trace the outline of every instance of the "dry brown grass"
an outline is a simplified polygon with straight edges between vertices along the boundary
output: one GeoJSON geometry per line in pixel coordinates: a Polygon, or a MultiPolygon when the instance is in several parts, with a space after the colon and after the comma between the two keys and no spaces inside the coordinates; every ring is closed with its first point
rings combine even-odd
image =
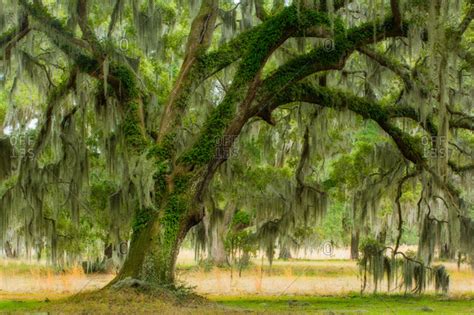
{"type": "MultiPolygon", "coordinates": [[[[253,266],[243,271],[240,278],[237,270],[214,268],[209,271],[196,267],[186,268],[181,265],[178,274],[178,278],[187,285],[194,287],[196,292],[202,295],[218,295],[222,296],[253,295],[341,295],[360,291],[360,280],[358,276],[358,267],[354,261],[344,260],[307,260],[275,261],[272,267],[258,259],[253,261],[253,266]]],[[[111,274],[102,274],[86,275],[78,268],[74,268],[65,272],[57,273],[47,267],[9,261],[0,261],[0,300],[23,299],[51,299],[76,293],[100,289],[108,283],[115,276],[111,274]]],[[[465,264],[459,271],[455,263],[444,263],[450,273],[451,280],[450,295],[457,296],[474,293],[474,271],[465,264]]],[[[370,285],[366,291],[371,292],[370,285]]]]}
{"type": "MultiPolygon", "coordinates": [[[[341,295],[360,291],[360,281],[357,263],[349,260],[311,261],[307,260],[275,261],[271,268],[266,264],[260,265],[261,261],[254,260],[254,266],[243,271],[240,278],[238,272],[229,270],[215,268],[207,273],[202,269],[184,269],[179,272],[179,279],[196,288],[196,292],[206,295],[255,295],[341,295]]],[[[443,263],[447,268],[451,276],[450,294],[454,296],[474,293],[474,273],[470,266],[463,265],[459,271],[455,263],[443,263]]],[[[372,288],[369,282],[367,292],[371,292],[372,288]]],[[[382,283],[382,293],[386,288],[386,284],[382,283]]],[[[429,289],[427,293],[431,293],[434,291],[429,289]]]]}

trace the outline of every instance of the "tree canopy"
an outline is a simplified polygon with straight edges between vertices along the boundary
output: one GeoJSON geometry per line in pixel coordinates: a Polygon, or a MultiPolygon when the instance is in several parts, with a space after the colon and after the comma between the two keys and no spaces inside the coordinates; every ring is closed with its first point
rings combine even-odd
{"type": "Polygon", "coordinates": [[[0,149],[0,246],[22,256],[48,259],[53,264],[64,265],[102,257],[105,246],[111,248],[122,269],[113,283],[130,277],[157,284],[173,284],[176,255],[191,228],[197,248],[240,248],[248,254],[252,243],[265,250],[270,261],[278,248],[294,248],[325,238],[343,245],[353,243],[356,254],[362,236],[360,264],[366,278],[368,273],[376,284],[386,273],[392,283],[394,270],[402,270],[405,287],[423,291],[430,272],[442,290],[447,289],[448,277],[441,266],[431,266],[435,255],[474,261],[473,151],[474,147],[473,78],[474,3],[470,0],[361,0],[239,0],[107,0],[0,0],[0,149]],[[418,242],[418,253],[401,252],[401,243],[418,242]],[[227,234],[227,244],[217,245],[218,235],[227,234]]]}

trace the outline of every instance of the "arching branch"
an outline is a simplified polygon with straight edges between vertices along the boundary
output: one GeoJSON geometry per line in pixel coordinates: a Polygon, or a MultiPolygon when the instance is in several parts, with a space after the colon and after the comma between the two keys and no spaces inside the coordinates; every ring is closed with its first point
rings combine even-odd
{"type": "MultiPolygon", "coordinates": [[[[345,33],[341,31],[335,38],[334,50],[329,50],[324,47],[318,47],[309,53],[295,58],[282,66],[266,79],[258,83],[258,87],[251,99],[246,99],[247,102],[251,101],[257,104],[238,112],[229,123],[223,134],[224,137],[229,136],[232,140],[228,142],[228,147],[222,149],[227,153],[243,127],[251,117],[260,116],[267,117],[267,120],[272,121],[270,116],[272,109],[270,104],[275,101],[275,97],[287,93],[285,88],[313,73],[331,69],[341,69],[349,55],[359,47],[374,41],[379,41],[387,37],[400,36],[406,35],[407,28],[406,27],[401,30],[395,31],[393,25],[393,19],[389,18],[382,23],[377,23],[377,27],[375,31],[372,23],[368,23],[350,30],[345,33]]],[[[226,159],[212,157],[207,164],[207,169],[203,179],[200,183],[196,195],[198,199],[203,193],[216,170],[226,159]]],[[[390,126],[390,132],[395,133],[400,129],[390,126]]],[[[417,160],[423,157],[416,155],[413,159],[417,160]]],[[[201,146],[198,141],[197,146],[201,146]]]]}
{"type": "Polygon", "coordinates": [[[25,9],[26,13],[38,21],[37,28],[47,35],[51,41],[67,55],[77,62],[86,52],[88,48],[88,44],[80,39],[74,37],[71,31],[67,30],[60,21],[51,15],[43,5],[39,2],[30,3],[26,0],[19,0],[20,5],[25,9]]]}
{"type": "Polygon", "coordinates": [[[278,101],[274,102],[271,107],[275,108],[281,105],[297,101],[301,101],[320,105],[320,106],[333,108],[337,110],[349,109],[367,119],[370,119],[378,123],[381,128],[393,139],[402,154],[410,161],[419,166],[425,166],[426,163],[420,143],[414,138],[401,130],[389,121],[390,116],[384,107],[374,101],[352,95],[328,88],[301,83],[289,87],[279,94],[278,101]]]}

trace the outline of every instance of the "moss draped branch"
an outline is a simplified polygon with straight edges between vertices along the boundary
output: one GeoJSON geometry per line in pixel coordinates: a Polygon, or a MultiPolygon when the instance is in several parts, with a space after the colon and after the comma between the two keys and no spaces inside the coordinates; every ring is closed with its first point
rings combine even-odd
{"type": "Polygon", "coordinates": [[[348,109],[366,119],[370,119],[378,123],[381,128],[393,139],[402,154],[416,165],[425,166],[426,163],[420,141],[401,130],[390,122],[390,117],[394,117],[392,113],[375,101],[353,95],[333,89],[319,86],[314,86],[304,83],[300,83],[288,87],[278,95],[278,100],[269,106],[269,111],[281,105],[298,101],[316,104],[325,107],[333,108],[337,110],[343,110],[348,109]]]}
{"type": "MultiPolygon", "coordinates": [[[[262,91],[258,98],[258,103],[261,105],[270,102],[274,95],[278,94],[286,87],[312,74],[323,71],[332,70],[339,70],[343,68],[345,62],[352,52],[365,45],[379,41],[389,37],[406,36],[408,31],[408,26],[406,22],[401,29],[395,28],[393,18],[389,17],[383,21],[375,22],[375,28],[373,22],[363,24],[357,27],[352,28],[344,32],[344,29],[336,29],[332,48],[322,47],[317,47],[308,53],[293,59],[281,66],[262,83],[262,91]]],[[[261,111],[256,107],[257,112],[261,111]]]]}
{"type": "MultiPolygon", "coordinates": [[[[317,47],[309,53],[295,58],[282,66],[266,79],[258,82],[258,86],[255,87],[250,101],[254,104],[245,110],[240,110],[237,115],[231,115],[233,119],[225,118],[229,121],[219,127],[222,131],[213,134],[210,129],[206,130],[194,147],[197,152],[203,148],[206,141],[211,141],[207,151],[206,159],[201,161],[198,154],[186,156],[187,162],[195,166],[196,162],[207,163],[206,173],[199,185],[197,197],[205,190],[209,182],[219,165],[223,163],[225,159],[215,157],[213,147],[223,135],[231,141],[226,141],[227,147],[219,149],[226,153],[230,148],[243,127],[250,118],[256,116],[266,116],[271,121],[270,110],[266,105],[270,104],[286,87],[314,73],[326,70],[342,68],[349,55],[358,48],[368,43],[389,37],[406,35],[407,27],[396,30],[392,23],[393,18],[387,18],[383,23],[378,23],[375,32],[373,23],[367,23],[344,32],[342,25],[335,24],[335,49],[330,51],[323,47],[317,47]],[[268,115],[264,115],[264,111],[269,111],[268,115]],[[213,138],[207,135],[214,134],[213,138]]],[[[217,111],[223,109],[221,104],[208,121],[216,121],[223,122],[222,117],[225,117],[217,111]]],[[[395,133],[400,131],[394,128],[390,128],[390,132],[395,133]]],[[[244,101],[237,98],[234,102],[244,101]]],[[[246,109],[241,104],[240,109],[246,109]]],[[[327,16],[324,12],[321,16],[327,16]]],[[[227,93],[225,102],[229,95],[227,93]]]]}
{"type": "Polygon", "coordinates": [[[29,25],[28,15],[22,15],[19,22],[19,25],[11,28],[0,35],[0,49],[5,49],[1,57],[0,55],[0,61],[4,56],[6,60],[10,60],[11,51],[14,46],[29,33],[31,29],[29,25]]]}

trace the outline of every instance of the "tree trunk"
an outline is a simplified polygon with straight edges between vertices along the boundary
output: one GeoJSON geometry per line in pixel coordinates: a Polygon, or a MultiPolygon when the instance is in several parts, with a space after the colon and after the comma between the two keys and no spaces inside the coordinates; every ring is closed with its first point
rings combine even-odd
{"type": "Polygon", "coordinates": [[[225,228],[223,229],[219,228],[212,232],[211,240],[211,244],[209,253],[209,257],[213,264],[220,267],[228,265],[228,259],[227,254],[225,250],[224,239],[225,228]],[[223,233],[219,233],[219,231],[222,232],[223,233]]]}
{"type": "MultiPolygon", "coordinates": [[[[150,226],[139,232],[133,232],[134,236],[131,245],[129,254],[120,272],[116,278],[112,283],[122,280],[128,277],[145,281],[145,282],[160,285],[174,284],[174,272],[175,264],[178,252],[178,246],[169,246],[165,241],[160,238],[160,234],[167,234],[164,227],[157,222],[150,224],[150,226]]],[[[172,244],[180,243],[181,239],[175,238],[174,240],[170,240],[172,244]]]]}
{"type": "Polygon", "coordinates": [[[12,247],[9,241],[6,241],[5,246],[5,253],[7,258],[15,258],[15,256],[13,252],[12,247]]]}
{"type": "Polygon", "coordinates": [[[210,223],[209,232],[211,237],[208,255],[213,264],[217,266],[224,266],[229,264],[228,256],[225,250],[225,240],[227,233],[227,231],[234,216],[237,209],[234,203],[228,202],[224,210],[220,210],[214,205],[212,205],[212,212],[210,213],[211,217],[210,219],[214,221],[211,225],[210,223]],[[219,215],[219,211],[223,211],[223,215],[219,215]]]}
{"type": "Polygon", "coordinates": [[[351,236],[351,259],[356,260],[359,258],[359,240],[360,232],[357,230],[353,230],[351,236]]]}
{"type": "Polygon", "coordinates": [[[280,245],[279,255],[279,259],[286,260],[287,260],[292,258],[291,251],[289,247],[286,243],[287,242],[281,242],[280,245]]]}
{"type": "Polygon", "coordinates": [[[119,274],[112,282],[113,283],[128,277],[141,280],[154,285],[163,285],[172,286],[175,282],[175,266],[180,247],[189,229],[202,219],[201,208],[195,203],[192,184],[162,195],[163,202],[155,209],[145,208],[136,212],[132,226],[133,232],[128,255],[119,274]]]}
{"type": "Polygon", "coordinates": [[[118,276],[110,283],[129,277],[160,285],[174,285],[175,266],[180,246],[190,228],[201,221],[204,214],[200,209],[199,203],[196,199],[195,184],[201,180],[201,172],[197,168],[176,164],[173,140],[175,130],[179,128],[185,106],[176,104],[185,104],[189,99],[192,89],[193,77],[191,73],[199,55],[206,51],[210,46],[218,11],[218,0],[204,0],[197,15],[193,20],[187,43],[185,56],[177,79],[169,96],[161,117],[161,121],[157,136],[155,152],[156,164],[166,163],[174,169],[168,173],[156,174],[155,181],[157,205],[154,209],[140,209],[135,215],[132,238],[128,255],[118,276]],[[193,177],[196,182],[189,181],[193,177]]]}

